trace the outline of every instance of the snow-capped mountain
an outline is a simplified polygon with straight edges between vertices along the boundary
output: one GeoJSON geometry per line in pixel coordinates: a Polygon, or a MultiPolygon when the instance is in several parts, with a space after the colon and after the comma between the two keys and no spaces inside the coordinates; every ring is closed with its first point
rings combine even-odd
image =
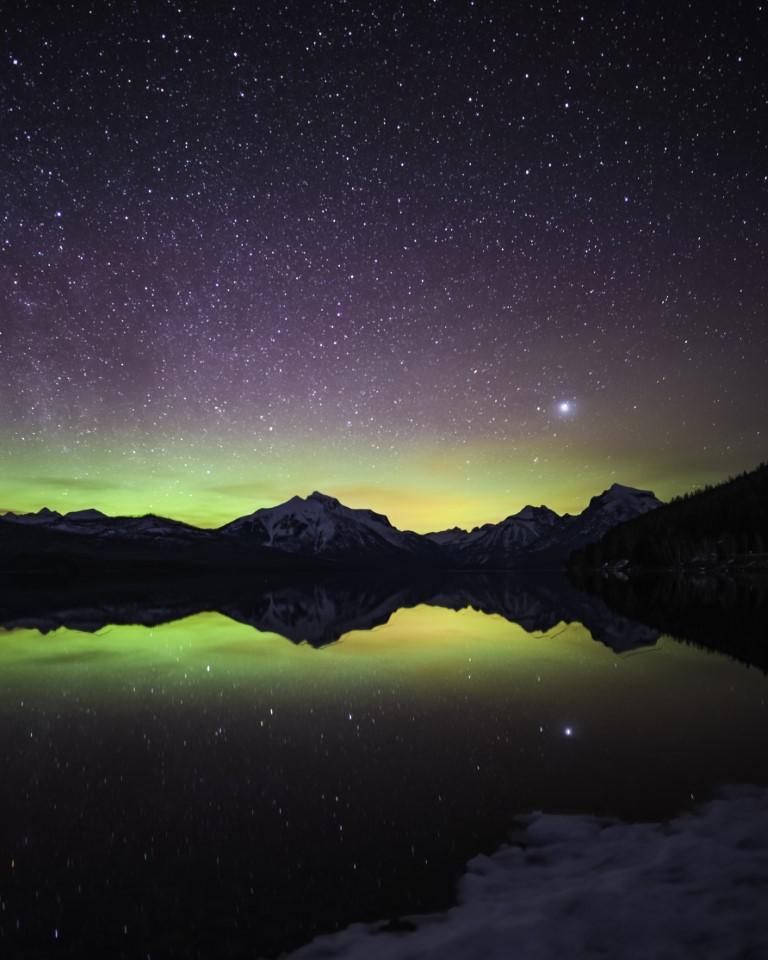
{"type": "Polygon", "coordinates": [[[467,532],[458,528],[425,535],[439,545],[453,565],[464,568],[488,568],[501,569],[524,566],[560,566],[574,549],[599,540],[612,526],[647,512],[661,504],[652,493],[614,483],[608,490],[593,498],[581,514],[560,516],[545,506],[526,506],[519,512],[496,524],[487,524],[467,532]]]}
{"type": "Polygon", "coordinates": [[[307,499],[297,496],[275,507],[259,509],[220,528],[220,534],[286,553],[340,561],[357,559],[384,563],[425,558],[439,561],[441,555],[438,547],[420,535],[395,529],[386,516],[366,509],[354,509],[341,504],[337,499],[315,491],[307,499]]]}
{"type": "Polygon", "coordinates": [[[597,540],[617,524],[652,510],[660,504],[652,493],[616,484],[593,499],[581,514],[560,516],[545,506],[528,506],[498,523],[484,525],[468,532],[457,528],[424,535],[396,529],[385,516],[370,510],[349,508],[332,497],[316,492],[305,498],[295,497],[274,507],[259,509],[212,531],[151,514],[141,517],[110,517],[95,509],[59,513],[45,508],[33,514],[6,514],[0,518],[0,559],[13,564],[15,558],[87,556],[91,562],[107,556],[112,563],[127,559],[134,563],[190,564],[212,567],[255,565],[263,568],[331,564],[335,566],[397,568],[400,564],[433,569],[496,569],[561,567],[572,551],[597,540]]]}
{"type": "Polygon", "coordinates": [[[206,536],[207,532],[186,523],[150,514],[139,517],[111,517],[96,509],[87,509],[63,514],[43,507],[38,513],[20,514],[6,513],[2,518],[12,523],[45,528],[58,533],[66,533],[87,536],[114,538],[168,538],[206,536]]]}
{"type": "Polygon", "coordinates": [[[451,558],[462,566],[477,566],[504,565],[509,559],[523,553],[531,546],[545,537],[562,518],[545,506],[535,507],[528,505],[518,512],[495,524],[488,523],[469,532],[455,528],[451,530],[427,534],[427,538],[441,545],[451,558]]]}
{"type": "MultiPolygon", "coordinates": [[[[611,487],[599,495],[592,497],[588,505],[581,514],[570,518],[553,541],[551,546],[557,549],[564,558],[574,550],[589,543],[594,543],[601,539],[608,530],[623,522],[646,513],[662,505],[651,491],[645,491],[615,483],[611,487]]],[[[550,544],[543,541],[540,549],[548,549],[550,544]]]]}

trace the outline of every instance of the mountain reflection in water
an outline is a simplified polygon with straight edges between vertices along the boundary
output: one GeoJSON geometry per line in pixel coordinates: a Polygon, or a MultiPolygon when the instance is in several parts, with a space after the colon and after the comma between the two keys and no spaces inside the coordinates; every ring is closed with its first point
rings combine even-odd
{"type": "Polygon", "coordinates": [[[263,632],[276,633],[296,643],[306,642],[316,648],[333,642],[352,630],[368,630],[386,623],[398,609],[426,605],[458,610],[470,608],[520,624],[528,633],[547,631],[559,623],[580,622],[590,631],[592,637],[618,653],[656,643],[661,632],[613,611],[600,598],[575,589],[562,577],[519,578],[507,575],[469,574],[403,582],[379,577],[308,579],[280,581],[198,579],[191,581],[169,580],[144,583],[109,582],[75,587],[18,590],[0,600],[0,622],[6,629],[31,628],[46,632],[62,627],[93,633],[110,624],[157,625],[207,611],[216,611],[263,632]]]}
{"type": "Polygon", "coordinates": [[[319,647],[335,642],[350,631],[366,631],[387,623],[396,610],[423,605],[458,610],[470,608],[518,624],[529,633],[548,631],[558,623],[581,623],[594,639],[619,654],[653,646],[664,633],[768,671],[768,646],[763,641],[768,610],[768,585],[754,582],[682,579],[666,575],[627,581],[581,576],[572,581],[561,574],[462,573],[400,580],[380,575],[278,578],[197,576],[139,581],[111,579],[61,585],[20,582],[0,591],[0,625],[8,629],[29,628],[47,632],[61,627],[94,633],[109,625],[124,624],[154,626],[213,610],[262,632],[276,633],[293,642],[319,647]]]}
{"type": "Polygon", "coordinates": [[[12,956],[48,956],[55,930],[63,955],[158,956],[272,956],[353,921],[379,920],[445,908],[468,859],[503,843],[518,814],[534,809],[658,819],[697,804],[724,782],[766,782],[768,681],[760,672],[662,634],[662,621],[645,627],[640,602],[624,613],[560,580],[466,574],[432,581],[350,578],[313,581],[209,579],[2,586],[0,598],[0,939],[12,956]]]}

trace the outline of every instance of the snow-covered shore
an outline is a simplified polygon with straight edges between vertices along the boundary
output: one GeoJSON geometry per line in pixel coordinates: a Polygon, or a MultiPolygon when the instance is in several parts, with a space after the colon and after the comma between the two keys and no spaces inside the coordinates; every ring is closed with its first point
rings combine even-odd
{"type": "Polygon", "coordinates": [[[380,925],[355,925],[337,934],[320,937],[291,955],[293,960],[417,960],[548,960],[589,957],[634,960],[693,958],[704,960],[768,957],[768,788],[742,787],[724,789],[712,803],[667,823],[630,824],[588,817],[535,814],[522,818],[520,835],[493,855],[473,858],[459,885],[458,904],[446,913],[411,917],[412,931],[393,932],[380,925]]]}

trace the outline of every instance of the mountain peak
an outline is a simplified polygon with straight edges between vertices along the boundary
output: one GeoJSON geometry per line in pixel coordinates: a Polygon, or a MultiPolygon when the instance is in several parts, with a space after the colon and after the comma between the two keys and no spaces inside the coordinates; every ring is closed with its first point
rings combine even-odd
{"type": "Polygon", "coordinates": [[[92,508],[76,511],[71,511],[64,515],[67,520],[95,520],[106,519],[106,514],[105,514],[97,509],[92,508]]]}
{"type": "Polygon", "coordinates": [[[45,507],[36,512],[24,513],[16,513],[12,511],[8,511],[3,515],[4,519],[15,523],[31,525],[55,525],[63,516],[58,512],[45,507]]]}
{"type": "Polygon", "coordinates": [[[341,505],[338,499],[318,491],[313,491],[306,500],[312,501],[329,508],[339,507],[341,505]]]}
{"type": "Polygon", "coordinates": [[[546,519],[559,517],[557,513],[549,508],[545,505],[541,505],[537,507],[529,504],[524,507],[516,514],[512,515],[512,519],[529,520],[546,519]]]}
{"type": "Polygon", "coordinates": [[[651,491],[642,490],[634,487],[614,482],[607,491],[615,495],[625,495],[629,494],[634,495],[638,494],[645,495],[653,495],[651,491]]]}
{"type": "Polygon", "coordinates": [[[644,490],[625,485],[618,483],[613,483],[610,487],[603,491],[602,493],[591,498],[590,505],[595,504],[602,504],[621,501],[626,501],[642,499],[647,499],[656,503],[659,502],[652,491],[644,490]]]}

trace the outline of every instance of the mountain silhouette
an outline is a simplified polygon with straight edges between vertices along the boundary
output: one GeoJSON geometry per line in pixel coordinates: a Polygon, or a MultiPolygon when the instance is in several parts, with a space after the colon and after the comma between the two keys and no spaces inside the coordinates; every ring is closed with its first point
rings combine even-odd
{"type": "Polygon", "coordinates": [[[717,568],[760,569],[765,570],[768,560],[768,464],[762,464],[755,469],[721,483],[677,498],[650,513],[623,518],[629,522],[611,526],[580,547],[571,560],[572,568],[589,569],[619,565],[624,568],[649,569],[717,568]]]}
{"type": "Polygon", "coordinates": [[[387,622],[396,610],[423,605],[459,610],[469,608],[517,623],[528,633],[543,633],[562,623],[581,622],[595,639],[619,653],[656,643],[660,631],[614,612],[599,598],[577,591],[561,576],[519,578],[514,575],[455,573],[423,578],[389,578],[361,576],[266,578],[199,578],[142,582],[89,581],[74,589],[68,586],[15,591],[0,601],[0,625],[7,629],[34,628],[46,633],[61,627],[94,633],[109,625],[120,624],[155,625],[214,610],[263,632],[276,633],[293,642],[319,647],[334,642],[351,630],[366,631],[387,622]]]}
{"type": "Polygon", "coordinates": [[[93,508],[64,514],[44,508],[35,514],[5,514],[0,520],[0,565],[39,571],[41,575],[100,569],[105,563],[117,573],[142,567],[147,573],[173,567],[340,568],[484,569],[561,568],[572,550],[596,541],[615,525],[654,509],[661,504],[652,493],[616,484],[593,499],[581,514],[560,516],[545,506],[528,507],[496,524],[487,524],[469,532],[457,528],[425,535],[396,529],[385,516],[370,510],[349,508],[335,498],[316,492],[305,498],[297,496],[274,507],[259,509],[211,531],[152,514],[141,517],[110,517],[93,508]]]}

